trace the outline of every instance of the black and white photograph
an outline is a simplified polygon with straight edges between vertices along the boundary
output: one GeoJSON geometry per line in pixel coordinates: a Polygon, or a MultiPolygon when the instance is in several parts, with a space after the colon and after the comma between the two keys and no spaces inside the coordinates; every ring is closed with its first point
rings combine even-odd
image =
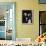
{"type": "Polygon", "coordinates": [[[28,24],[32,23],[32,10],[22,10],[22,23],[27,23],[28,24]]]}

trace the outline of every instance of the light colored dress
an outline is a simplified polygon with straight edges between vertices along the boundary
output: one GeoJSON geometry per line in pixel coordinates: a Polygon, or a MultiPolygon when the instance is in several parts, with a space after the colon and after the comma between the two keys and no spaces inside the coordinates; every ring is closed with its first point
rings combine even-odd
{"type": "Polygon", "coordinates": [[[43,41],[42,46],[46,46],[46,42],[44,42],[43,41]]]}

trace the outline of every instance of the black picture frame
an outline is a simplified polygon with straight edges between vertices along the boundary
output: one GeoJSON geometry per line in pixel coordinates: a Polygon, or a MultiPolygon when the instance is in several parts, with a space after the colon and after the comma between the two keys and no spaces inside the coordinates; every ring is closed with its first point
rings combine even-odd
{"type": "Polygon", "coordinates": [[[46,0],[39,0],[39,2],[38,0],[39,4],[46,4],[46,0]]]}
{"type": "Polygon", "coordinates": [[[22,23],[31,24],[32,22],[32,10],[22,10],[22,23]]]}

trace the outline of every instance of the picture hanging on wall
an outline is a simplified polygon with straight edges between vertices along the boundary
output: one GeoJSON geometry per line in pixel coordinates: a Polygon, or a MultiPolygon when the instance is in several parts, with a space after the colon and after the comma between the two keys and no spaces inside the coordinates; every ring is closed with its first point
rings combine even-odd
{"type": "Polygon", "coordinates": [[[32,10],[22,10],[22,23],[27,23],[28,24],[32,23],[32,10]]]}

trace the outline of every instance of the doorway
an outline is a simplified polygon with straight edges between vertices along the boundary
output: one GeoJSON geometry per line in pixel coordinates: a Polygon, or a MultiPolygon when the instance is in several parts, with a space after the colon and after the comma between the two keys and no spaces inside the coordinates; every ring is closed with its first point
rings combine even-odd
{"type": "Polygon", "coordinates": [[[45,33],[46,31],[46,11],[39,11],[39,35],[45,33]]]}
{"type": "Polygon", "coordinates": [[[4,3],[0,3],[0,40],[15,40],[15,3],[11,2],[2,2],[4,3]]]}

